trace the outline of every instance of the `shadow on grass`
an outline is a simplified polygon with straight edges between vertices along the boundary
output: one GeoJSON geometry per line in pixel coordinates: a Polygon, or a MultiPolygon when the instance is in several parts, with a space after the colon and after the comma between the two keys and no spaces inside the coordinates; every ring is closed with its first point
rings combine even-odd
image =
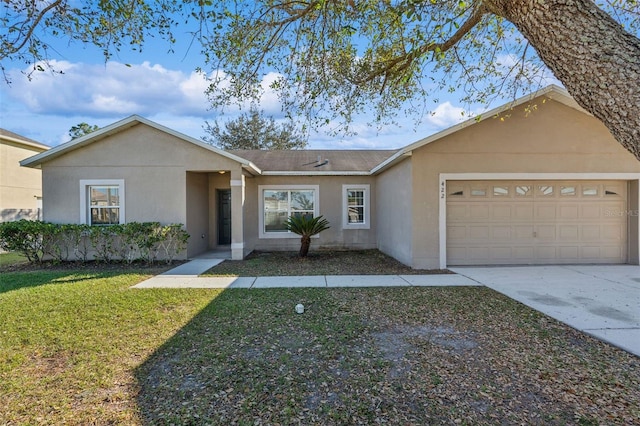
{"type": "MultiPolygon", "coordinates": [[[[325,289],[231,289],[223,292],[135,370],[135,376],[139,386],[138,407],[145,425],[174,424],[253,424],[253,420],[261,419],[267,423],[292,422],[304,411],[319,409],[329,383],[335,383],[334,375],[338,369],[351,376],[349,383],[354,386],[365,376],[367,382],[381,379],[375,371],[366,368],[367,361],[353,350],[366,350],[357,344],[365,328],[360,318],[341,310],[334,296],[325,289]],[[303,303],[307,309],[303,315],[295,314],[296,303],[303,303]]],[[[340,397],[335,394],[328,410],[334,410],[340,397]]]]}
{"type": "Polygon", "coordinates": [[[597,341],[484,287],[430,288],[308,289],[232,289],[223,291],[134,371],[137,387],[137,406],[143,425],[311,424],[529,424],[572,424],[579,414],[582,424],[623,423],[625,416],[634,417],[640,404],[637,394],[638,367],[636,358],[597,341]],[[609,419],[618,396],[594,410],[593,401],[608,392],[625,394],[630,407],[616,411],[615,420],[609,419]],[[305,306],[305,314],[296,314],[294,308],[299,302],[305,306]],[[585,380],[599,382],[593,389],[584,387],[585,380]],[[581,389],[584,395],[576,398],[574,389],[581,389]]]}
{"type": "Polygon", "coordinates": [[[99,278],[103,278],[114,275],[107,273],[102,273],[75,271],[35,271],[31,272],[18,272],[0,273],[0,294],[16,290],[53,284],[66,284],[85,281],[99,278]]]}

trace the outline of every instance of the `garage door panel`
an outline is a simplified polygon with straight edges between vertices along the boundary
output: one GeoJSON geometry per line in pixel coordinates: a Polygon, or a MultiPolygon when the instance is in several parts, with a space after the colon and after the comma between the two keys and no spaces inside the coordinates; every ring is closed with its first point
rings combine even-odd
{"type": "Polygon", "coordinates": [[[560,247],[558,253],[561,261],[569,261],[574,262],[580,260],[579,251],[580,253],[579,247],[575,246],[566,246],[564,247],[560,247]]]}
{"type": "Polygon", "coordinates": [[[556,204],[546,203],[544,205],[540,205],[536,206],[535,211],[535,216],[536,220],[548,220],[552,219],[552,220],[556,218],[556,204]]]}
{"type": "Polygon", "coordinates": [[[472,220],[476,221],[482,219],[488,219],[490,216],[490,207],[486,204],[472,204],[469,208],[469,214],[472,220]]]}
{"type": "Polygon", "coordinates": [[[479,226],[469,226],[467,234],[470,240],[478,240],[485,241],[490,235],[490,225],[481,225],[479,226]]]}
{"type": "Polygon", "coordinates": [[[603,246],[605,247],[601,247],[600,256],[600,257],[613,260],[619,258],[622,254],[622,250],[620,246],[603,246]]]}
{"type": "Polygon", "coordinates": [[[622,181],[514,181],[467,182],[455,182],[457,196],[447,198],[447,262],[452,265],[497,264],[592,263],[626,263],[627,218],[626,183],[622,181]]]}
{"type": "Polygon", "coordinates": [[[567,241],[579,241],[579,225],[559,225],[559,239],[564,242],[567,241]]]}
{"type": "Polygon", "coordinates": [[[533,225],[516,225],[515,227],[514,225],[515,236],[516,240],[529,240],[533,238],[535,229],[533,225]]]}
{"type": "Polygon", "coordinates": [[[452,247],[447,250],[448,261],[452,264],[456,264],[459,265],[466,264],[468,257],[466,253],[466,248],[462,247],[452,247]]]}
{"type": "Polygon", "coordinates": [[[601,251],[599,246],[589,246],[587,247],[582,247],[581,250],[581,258],[586,259],[599,259],[601,256],[601,251]]]}
{"type": "Polygon", "coordinates": [[[619,240],[623,239],[623,227],[619,225],[603,225],[601,228],[601,240],[619,240]]]}
{"type": "Polygon", "coordinates": [[[575,220],[579,218],[579,208],[577,204],[575,205],[560,205],[558,209],[558,218],[564,220],[575,220]]]}
{"type": "Polygon", "coordinates": [[[511,226],[496,226],[492,227],[492,232],[491,234],[493,239],[502,240],[511,240],[512,238],[512,231],[511,226]]]}
{"type": "Polygon", "coordinates": [[[623,203],[607,203],[602,207],[601,217],[606,218],[614,218],[618,217],[621,218],[626,216],[627,211],[623,203]]]}
{"type": "Polygon", "coordinates": [[[464,205],[452,205],[447,207],[447,223],[453,223],[459,220],[468,218],[468,206],[464,205]]]}
{"type": "Polygon", "coordinates": [[[540,240],[544,241],[545,240],[556,240],[556,225],[536,225],[536,237],[540,240]]]}
{"type": "Polygon", "coordinates": [[[580,207],[580,217],[584,219],[597,219],[603,216],[603,210],[601,206],[592,204],[590,205],[584,205],[580,207]]]}
{"type": "Polygon", "coordinates": [[[514,263],[529,263],[530,259],[534,258],[534,251],[533,247],[514,247],[513,254],[513,259],[514,263]]]}
{"type": "Polygon", "coordinates": [[[582,225],[581,230],[582,234],[581,239],[585,241],[598,241],[601,239],[600,226],[601,225],[595,224],[591,225],[582,225]]]}
{"type": "Polygon", "coordinates": [[[526,203],[529,205],[515,205],[513,209],[514,213],[512,219],[520,221],[531,221],[534,216],[534,211],[532,203],[526,203]]]}
{"type": "Polygon", "coordinates": [[[493,264],[501,263],[505,261],[509,261],[512,257],[512,247],[494,247],[490,249],[490,256],[493,264]]]}
{"type": "Polygon", "coordinates": [[[489,248],[485,247],[468,247],[467,250],[467,256],[469,260],[473,262],[478,261],[485,263],[490,259],[489,252],[489,248]]]}
{"type": "Polygon", "coordinates": [[[558,257],[557,252],[557,248],[554,246],[541,246],[543,245],[535,247],[535,258],[540,260],[549,261],[554,260],[558,257]]]}
{"type": "Polygon", "coordinates": [[[466,238],[466,226],[448,226],[447,229],[447,238],[452,241],[461,240],[465,240],[466,238]]]}
{"type": "Polygon", "coordinates": [[[493,206],[492,211],[492,218],[495,220],[503,220],[512,218],[512,213],[511,206],[500,203],[493,206]]]}

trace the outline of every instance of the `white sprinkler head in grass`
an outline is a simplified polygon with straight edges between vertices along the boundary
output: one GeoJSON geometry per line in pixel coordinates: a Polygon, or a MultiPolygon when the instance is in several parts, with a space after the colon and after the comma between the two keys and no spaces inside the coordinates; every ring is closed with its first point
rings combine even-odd
{"type": "Polygon", "coordinates": [[[305,309],[303,304],[297,304],[295,307],[295,311],[299,314],[300,314],[304,313],[304,309],[305,309]]]}

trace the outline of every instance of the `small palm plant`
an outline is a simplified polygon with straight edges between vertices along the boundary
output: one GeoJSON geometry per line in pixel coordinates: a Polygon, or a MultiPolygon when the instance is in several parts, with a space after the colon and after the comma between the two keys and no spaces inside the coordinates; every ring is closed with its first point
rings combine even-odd
{"type": "Polygon", "coordinates": [[[330,228],[329,223],[323,216],[311,217],[304,215],[291,215],[285,223],[288,230],[301,236],[301,245],[299,253],[299,257],[307,257],[311,242],[311,237],[325,230],[330,228]]]}

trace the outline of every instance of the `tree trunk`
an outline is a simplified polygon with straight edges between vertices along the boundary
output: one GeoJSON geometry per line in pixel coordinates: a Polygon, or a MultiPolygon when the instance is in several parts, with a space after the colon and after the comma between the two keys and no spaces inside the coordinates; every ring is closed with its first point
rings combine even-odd
{"type": "Polygon", "coordinates": [[[309,247],[310,249],[311,240],[310,236],[302,236],[301,239],[301,246],[299,252],[299,257],[305,257],[308,255],[309,247]]]}
{"type": "Polygon", "coordinates": [[[616,139],[640,160],[640,39],[627,32],[591,0],[484,0],[484,4],[492,12],[512,22],[536,50],[542,60],[563,84],[579,105],[602,121],[616,139]]]}

